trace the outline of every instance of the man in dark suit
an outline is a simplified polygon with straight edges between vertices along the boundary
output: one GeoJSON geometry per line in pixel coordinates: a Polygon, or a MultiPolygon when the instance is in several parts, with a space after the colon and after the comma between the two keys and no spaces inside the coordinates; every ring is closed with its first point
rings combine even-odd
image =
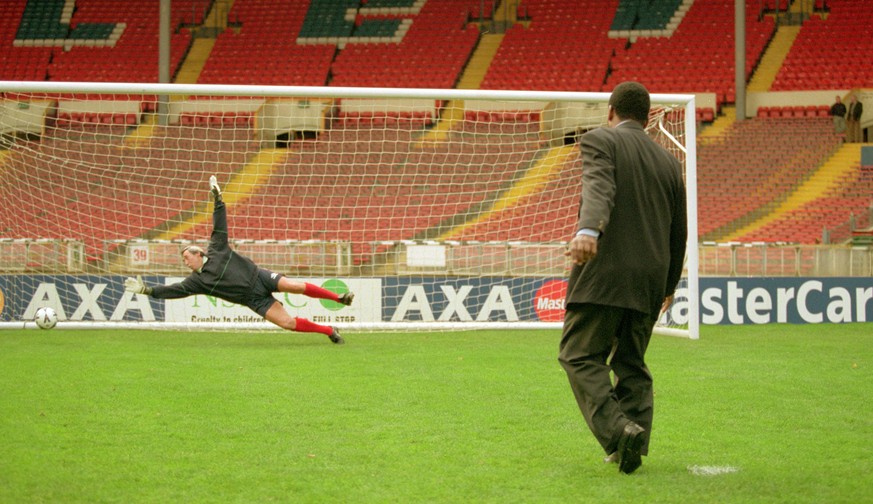
{"type": "Polygon", "coordinates": [[[863,107],[862,103],[858,101],[857,97],[854,93],[851,97],[846,116],[847,142],[850,143],[859,143],[863,142],[863,137],[860,126],[860,120],[863,113],[863,107]]]}
{"type": "Polygon", "coordinates": [[[608,455],[606,462],[618,462],[620,472],[630,474],[641,465],[641,455],[647,454],[653,415],[652,378],[644,359],[653,328],[663,307],[669,306],[683,269],[687,235],[685,188],[681,166],[677,159],[648,136],[644,129],[648,119],[650,100],[648,91],[640,83],[626,82],[615,87],[608,102],[608,128],[595,129],[581,137],[583,173],[577,232],[565,253],[573,262],[566,300],[566,308],[559,360],[567,374],[578,405],[589,427],[608,455]],[[610,371],[617,382],[611,382],[610,371]]]}
{"type": "Polygon", "coordinates": [[[835,101],[830,110],[830,114],[833,118],[834,130],[836,134],[840,135],[846,133],[846,116],[847,110],[845,104],[842,103],[841,97],[837,94],[835,101]]]}

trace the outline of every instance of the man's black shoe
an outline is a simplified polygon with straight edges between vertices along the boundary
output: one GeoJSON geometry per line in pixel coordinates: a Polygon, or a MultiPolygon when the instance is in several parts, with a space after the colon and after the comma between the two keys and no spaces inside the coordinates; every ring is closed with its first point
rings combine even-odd
{"type": "Polygon", "coordinates": [[[345,342],[343,338],[341,336],[336,328],[335,329],[334,327],[332,332],[329,336],[330,341],[335,344],[344,344],[345,342]]]}
{"type": "Polygon", "coordinates": [[[645,429],[631,421],[624,428],[619,440],[617,452],[619,457],[619,471],[626,474],[631,474],[642,465],[641,456],[641,450],[645,440],[645,429]]]}

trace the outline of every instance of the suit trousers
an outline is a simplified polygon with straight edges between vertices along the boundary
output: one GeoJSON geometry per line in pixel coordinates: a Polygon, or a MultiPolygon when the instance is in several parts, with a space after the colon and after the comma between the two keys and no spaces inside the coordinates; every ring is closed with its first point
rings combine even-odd
{"type": "Polygon", "coordinates": [[[846,124],[846,143],[858,143],[862,142],[862,137],[860,125],[860,121],[852,119],[847,119],[846,124]]]}
{"type": "Polygon", "coordinates": [[[836,134],[844,134],[846,131],[846,118],[839,116],[833,116],[834,130],[836,134]]]}
{"type": "Polygon", "coordinates": [[[620,435],[628,422],[632,420],[646,430],[642,454],[647,454],[653,416],[653,393],[652,376],[645,363],[644,356],[657,318],[635,310],[602,305],[572,303],[567,306],[558,360],[566,372],[579,408],[590,429],[607,454],[616,451],[620,435]],[[610,371],[615,376],[615,385],[611,379],[610,371]]]}

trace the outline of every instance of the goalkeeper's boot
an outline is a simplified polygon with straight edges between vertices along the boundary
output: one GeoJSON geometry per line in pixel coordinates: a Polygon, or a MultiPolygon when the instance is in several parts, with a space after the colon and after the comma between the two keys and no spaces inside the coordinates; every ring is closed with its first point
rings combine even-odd
{"type": "Polygon", "coordinates": [[[329,336],[330,341],[335,344],[344,344],[345,342],[344,340],[336,328],[333,328],[332,332],[329,336]]]}
{"type": "Polygon", "coordinates": [[[350,292],[346,292],[339,296],[338,301],[339,303],[344,305],[349,306],[351,305],[354,299],[354,293],[350,292]]]}
{"type": "Polygon", "coordinates": [[[210,176],[209,182],[210,184],[210,189],[213,196],[215,202],[221,201],[221,190],[218,184],[215,176],[210,176]]]}

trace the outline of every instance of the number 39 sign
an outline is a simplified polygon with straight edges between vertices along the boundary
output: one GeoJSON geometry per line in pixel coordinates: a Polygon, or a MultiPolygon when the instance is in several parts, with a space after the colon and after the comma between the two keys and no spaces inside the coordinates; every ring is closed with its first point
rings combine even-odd
{"type": "Polygon", "coordinates": [[[133,245],[129,247],[130,259],[131,265],[141,266],[145,266],[149,265],[150,258],[149,249],[147,245],[133,245]]]}

